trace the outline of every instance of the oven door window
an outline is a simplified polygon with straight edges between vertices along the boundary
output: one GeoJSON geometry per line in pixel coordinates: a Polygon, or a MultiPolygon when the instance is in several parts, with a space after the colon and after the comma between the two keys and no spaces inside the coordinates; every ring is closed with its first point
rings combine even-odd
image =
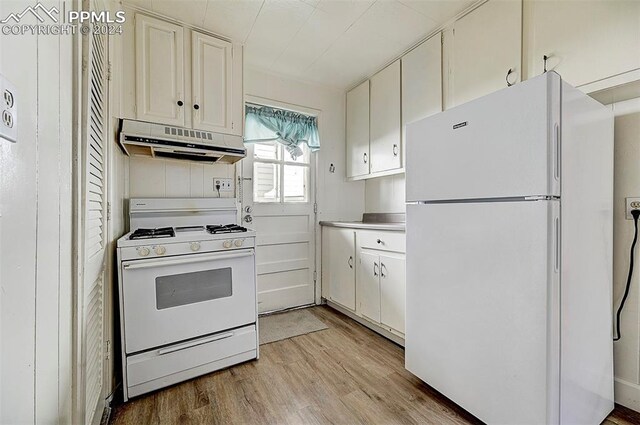
{"type": "Polygon", "coordinates": [[[156,291],[156,306],[158,310],[218,299],[232,296],[232,268],[224,268],[156,277],[155,281],[156,291]]]}

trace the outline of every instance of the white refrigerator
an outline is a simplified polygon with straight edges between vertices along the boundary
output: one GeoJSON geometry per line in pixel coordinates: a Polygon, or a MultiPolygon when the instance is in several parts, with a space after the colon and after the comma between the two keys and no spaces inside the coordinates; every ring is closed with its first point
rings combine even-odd
{"type": "Polygon", "coordinates": [[[551,72],[408,125],[406,151],[407,239],[406,338],[406,369],[487,424],[599,424],[613,409],[612,280],[613,119],[612,111],[561,80],[558,74],[551,72]]]}

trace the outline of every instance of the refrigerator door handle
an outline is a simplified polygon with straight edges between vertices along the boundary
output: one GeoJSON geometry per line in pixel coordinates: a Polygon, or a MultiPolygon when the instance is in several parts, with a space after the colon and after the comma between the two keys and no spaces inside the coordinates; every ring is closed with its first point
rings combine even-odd
{"type": "Polygon", "coordinates": [[[554,127],[554,132],[553,136],[554,140],[554,157],[555,162],[554,167],[554,177],[556,181],[559,180],[560,174],[560,145],[559,124],[555,122],[554,127]]]}
{"type": "Polygon", "coordinates": [[[555,237],[554,244],[554,269],[557,274],[559,272],[560,262],[560,234],[559,221],[559,217],[555,217],[554,228],[555,237]]]}

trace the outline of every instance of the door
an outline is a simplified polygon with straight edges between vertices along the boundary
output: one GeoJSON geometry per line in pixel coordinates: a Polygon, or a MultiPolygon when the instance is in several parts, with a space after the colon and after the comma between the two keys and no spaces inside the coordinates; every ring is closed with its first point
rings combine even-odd
{"type": "Polygon", "coordinates": [[[560,79],[556,73],[548,73],[543,75],[409,125],[407,129],[407,162],[406,173],[408,201],[416,201],[513,197],[536,195],[560,195],[559,186],[560,166],[558,153],[559,145],[560,79]]]}
{"type": "Polygon", "coordinates": [[[407,205],[406,368],[486,423],[507,423],[536,424],[557,422],[559,394],[559,286],[557,277],[559,240],[555,223],[559,209],[559,201],[521,201],[517,202],[444,203],[407,205]]]}
{"type": "MultiPolygon", "coordinates": [[[[107,48],[108,41],[107,36],[94,32],[82,37],[82,54],[85,65],[82,74],[82,130],[79,165],[80,187],[79,253],[79,268],[78,309],[76,327],[76,350],[75,393],[76,405],[74,422],[92,424],[100,422],[105,401],[104,386],[105,351],[104,320],[104,296],[106,272],[105,267],[108,229],[106,207],[108,157],[107,136],[108,111],[107,48]]],[[[91,2],[90,11],[103,10],[104,6],[91,2]]]]}
{"type": "Polygon", "coordinates": [[[348,179],[369,174],[369,81],[366,81],[361,84],[347,93],[346,98],[346,170],[348,179]]]}
{"type": "Polygon", "coordinates": [[[398,60],[371,78],[370,125],[370,139],[371,173],[396,169],[402,167],[400,150],[401,134],[401,103],[400,60],[398,60]]]}
{"type": "Polygon", "coordinates": [[[240,163],[243,177],[242,194],[243,225],[256,229],[256,252],[259,314],[315,303],[315,225],[316,219],[314,210],[315,198],[315,154],[302,144],[303,155],[293,158],[281,143],[271,142],[262,144],[247,144],[247,157],[240,163]]]}
{"type": "Polygon", "coordinates": [[[192,92],[193,100],[192,104],[193,126],[197,129],[226,133],[232,133],[232,123],[233,100],[232,91],[233,86],[232,79],[232,43],[220,39],[193,31],[192,36],[192,92]]]}
{"type": "Polygon", "coordinates": [[[136,13],[136,115],[139,120],[173,125],[184,126],[184,116],[185,100],[184,96],[183,55],[183,27],[136,13]]]}
{"type": "Polygon", "coordinates": [[[323,250],[323,285],[328,285],[329,289],[328,298],[332,301],[337,303],[353,311],[356,309],[355,264],[355,232],[351,229],[324,227],[322,244],[323,250]]]}
{"type": "Polygon", "coordinates": [[[521,81],[522,1],[513,1],[491,0],[455,22],[453,30],[453,38],[452,55],[450,59],[451,69],[449,73],[451,98],[448,106],[459,105],[498,90],[507,86],[507,78],[512,84],[521,81]]]}
{"type": "Polygon", "coordinates": [[[405,125],[442,111],[442,50],[441,33],[438,33],[402,57],[402,123],[403,147],[406,146],[406,138],[405,125]]]}
{"type": "Polygon", "coordinates": [[[380,253],[380,322],[385,325],[401,333],[405,333],[405,289],[406,285],[405,276],[405,256],[391,253],[385,254],[380,253]]]}
{"type": "Polygon", "coordinates": [[[242,250],[128,261],[122,264],[122,280],[124,305],[124,319],[126,323],[125,350],[129,354],[249,324],[255,322],[254,257],[253,249],[242,250]]]}
{"type": "Polygon", "coordinates": [[[359,257],[359,267],[357,273],[359,306],[361,314],[371,320],[378,323],[380,322],[380,270],[379,257],[376,253],[372,253],[367,251],[361,251],[359,257]]]}

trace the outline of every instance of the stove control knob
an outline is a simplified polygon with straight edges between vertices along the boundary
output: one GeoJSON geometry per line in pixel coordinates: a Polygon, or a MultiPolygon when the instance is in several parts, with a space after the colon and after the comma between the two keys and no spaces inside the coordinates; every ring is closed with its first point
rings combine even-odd
{"type": "Polygon", "coordinates": [[[164,255],[166,252],[166,248],[163,246],[156,246],[154,250],[157,255],[164,255]]]}
{"type": "Polygon", "coordinates": [[[142,247],[138,249],[138,254],[141,256],[145,257],[149,255],[150,253],[150,249],[147,247],[142,247]]]}
{"type": "Polygon", "coordinates": [[[201,246],[200,242],[192,242],[190,245],[191,250],[195,252],[196,251],[200,250],[201,246]]]}
{"type": "Polygon", "coordinates": [[[243,244],[243,240],[239,239],[238,239],[234,241],[234,245],[237,247],[241,247],[243,244]]]}
{"type": "Polygon", "coordinates": [[[225,240],[223,243],[223,247],[228,249],[232,247],[233,243],[231,240],[225,240]]]}

